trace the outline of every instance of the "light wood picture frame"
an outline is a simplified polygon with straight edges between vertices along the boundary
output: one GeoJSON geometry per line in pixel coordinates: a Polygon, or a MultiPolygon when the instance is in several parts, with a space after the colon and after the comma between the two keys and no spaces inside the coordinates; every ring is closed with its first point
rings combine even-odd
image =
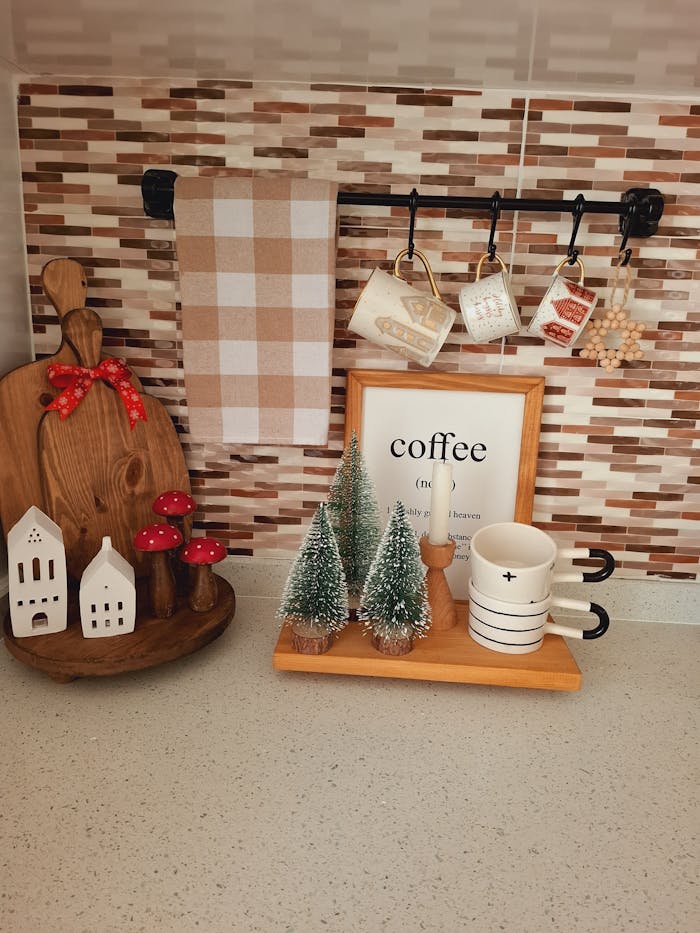
{"type": "Polygon", "coordinates": [[[478,527],[498,521],[530,522],[532,518],[544,387],[544,377],[378,370],[351,370],[347,373],[345,444],[355,431],[369,474],[375,485],[382,517],[385,521],[397,497],[402,500],[418,535],[428,532],[432,460],[445,459],[453,461],[453,492],[450,511],[449,534],[456,542],[455,560],[445,573],[455,600],[467,600],[469,576],[469,542],[478,527]]]}

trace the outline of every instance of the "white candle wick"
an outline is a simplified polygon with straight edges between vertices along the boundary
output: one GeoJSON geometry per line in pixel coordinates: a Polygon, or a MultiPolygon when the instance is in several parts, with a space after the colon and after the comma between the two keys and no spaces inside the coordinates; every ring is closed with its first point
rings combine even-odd
{"type": "Polygon", "coordinates": [[[428,536],[429,542],[436,545],[443,545],[448,543],[449,539],[448,528],[450,501],[452,490],[452,464],[444,461],[434,461],[431,482],[431,503],[428,536]]]}

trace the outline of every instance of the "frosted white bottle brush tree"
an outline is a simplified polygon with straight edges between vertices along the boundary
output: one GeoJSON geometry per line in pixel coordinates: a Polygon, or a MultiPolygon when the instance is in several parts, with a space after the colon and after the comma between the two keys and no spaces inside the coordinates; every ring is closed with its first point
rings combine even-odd
{"type": "Polygon", "coordinates": [[[361,594],[381,536],[381,524],[375,490],[364,461],[355,432],[353,431],[350,441],[343,453],[330,488],[328,503],[329,516],[335,534],[348,588],[349,603],[352,614],[359,604],[361,594]]]}
{"type": "Polygon", "coordinates": [[[348,598],[346,581],[340,556],[325,504],[321,504],[318,508],[288,576],[277,615],[285,623],[290,624],[292,631],[292,646],[301,653],[312,654],[325,653],[331,646],[335,637],[345,626],[348,620],[348,598]]]}

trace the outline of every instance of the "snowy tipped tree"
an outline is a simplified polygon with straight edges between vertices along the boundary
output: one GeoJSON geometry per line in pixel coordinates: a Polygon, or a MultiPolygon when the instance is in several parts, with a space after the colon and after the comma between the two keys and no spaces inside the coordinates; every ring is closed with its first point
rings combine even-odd
{"type": "Polygon", "coordinates": [[[374,487],[368,474],[354,430],[350,442],[343,453],[329,492],[328,507],[331,522],[334,530],[351,600],[355,603],[361,594],[381,536],[381,525],[374,487]]]}
{"type": "Polygon", "coordinates": [[[305,653],[321,653],[329,649],[335,635],[344,628],[348,620],[347,586],[337,545],[325,505],[321,504],[317,510],[287,579],[277,617],[291,624],[293,633],[292,642],[296,650],[305,653]]]}
{"type": "Polygon", "coordinates": [[[386,653],[397,654],[410,650],[412,638],[425,636],[429,628],[431,619],[424,574],[417,536],[407,516],[402,502],[397,500],[366,580],[359,614],[367,629],[372,631],[374,645],[386,653]],[[392,651],[392,643],[400,647],[392,651]]]}

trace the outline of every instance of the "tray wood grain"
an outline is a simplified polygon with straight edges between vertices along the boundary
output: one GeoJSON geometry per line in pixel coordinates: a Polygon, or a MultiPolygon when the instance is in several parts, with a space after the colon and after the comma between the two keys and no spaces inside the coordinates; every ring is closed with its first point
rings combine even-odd
{"type": "Polygon", "coordinates": [[[277,670],[396,678],[431,681],[493,685],[576,692],[581,686],[581,673],[564,639],[554,635],[546,635],[542,647],[537,651],[523,655],[512,655],[491,651],[477,644],[467,633],[468,605],[458,603],[458,625],[446,631],[431,631],[426,638],[417,640],[410,654],[399,657],[387,657],[376,651],[359,623],[350,623],[326,654],[314,656],[297,653],[291,646],[291,628],[285,625],[280,634],[273,656],[273,668],[277,670]]]}

